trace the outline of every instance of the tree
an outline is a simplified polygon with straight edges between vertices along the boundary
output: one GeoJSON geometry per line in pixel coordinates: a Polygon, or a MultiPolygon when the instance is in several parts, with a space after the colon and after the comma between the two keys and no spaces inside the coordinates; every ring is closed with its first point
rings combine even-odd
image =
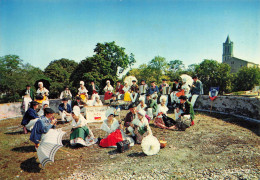
{"type": "Polygon", "coordinates": [[[195,68],[195,72],[200,80],[201,80],[203,84],[204,92],[206,93],[209,91],[210,87],[219,87],[220,89],[220,94],[223,94],[223,92],[231,92],[231,83],[232,77],[230,73],[230,67],[228,64],[218,63],[217,61],[213,60],[209,60],[205,59],[204,61],[197,66],[195,68]]]}
{"type": "Polygon", "coordinates": [[[176,72],[184,70],[185,66],[181,60],[173,60],[168,63],[169,69],[167,70],[174,72],[172,73],[176,73],[176,72]]]}
{"type": "MultiPolygon", "coordinates": [[[[154,77],[157,83],[159,83],[161,78],[165,73],[166,69],[168,68],[168,64],[165,58],[164,57],[156,56],[155,58],[150,61],[148,65],[148,69],[152,72],[154,72],[154,77]]],[[[151,73],[150,75],[152,75],[151,73]]]]}
{"type": "Polygon", "coordinates": [[[242,67],[236,75],[234,79],[234,91],[242,91],[251,90],[253,89],[255,85],[260,85],[260,68],[256,67],[242,67]]]}
{"type": "Polygon", "coordinates": [[[70,77],[75,68],[77,67],[78,63],[77,63],[73,60],[63,58],[61,59],[52,61],[45,69],[44,74],[51,80],[50,85],[51,83],[50,90],[50,98],[57,98],[59,95],[61,91],[63,91],[65,86],[69,86],[71,89],[71,86],[70,77]]]}
{"type": "Polygon", "coordinates": [[[134,55],[132,54],[131,53],[129,57],[124,51],[125,49],[116,45],[114,41],[109,43],[103,43],[105,44],[98,43],[95,48],[94,51],[96,54],[92,57],[88,57],[80,62],[79,64],[71,75],[70,79],[73,83],[73,86],[79,86],[79,81],[82,80],[86,82],[88,82],[92,80],[95,80],[97,85],[102,89],[104,88],[105,84],[106,83],[101,83],[106,79],[110,79],[115,82],[117,79],[119,74],[121,73],[127,68],[135,63],[134,55]]]}
{"type": "Polygon", "coordinates": [[[42,71],[38,68],[33,67],[29,64],[23,64],[23,60],[20,59],[19,56],[15,55],[5,55],[7,56],[0,57],[0,86],[1,102],[13,102],[21,100],[21,96],[20,92],[24,89],[25,89],[26,84],[32,85],[32,89],[36,80],[45,77],[42,71]]]}

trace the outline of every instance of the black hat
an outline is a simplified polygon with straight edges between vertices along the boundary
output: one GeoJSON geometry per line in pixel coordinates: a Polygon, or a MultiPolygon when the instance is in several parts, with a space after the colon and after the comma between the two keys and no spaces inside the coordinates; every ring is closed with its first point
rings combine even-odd
{"type": "Polygon", "coordinates": [[[197,75],[195,75],[191,78],[194,79],[198,78],[197,75]]]}
{"type": "Polygon", "coordinates": [[[121,83],[119,79],[117,82],[121,83]]]}
{"type": "Polygon", "coordinates": [[[38,102],[34,101],[32,101],[31,104],[31,106],[34,106],[40,104],[38,102]]]}
{"type": "Polygon", "coordinates": [[[145,82],[144,78],[143,80],[142,78],[141,82],[144,81],[145,82]]]}
{"type": "Polygon", "coordinates": [[[147,95],[146,93],[146,96],[150,96],[152,95],[148,93],[147,95]]]}
{"type": "Polygon", "coordinates": [[[44,114],[51,114],[56,113],[50,108],[45,108],[44,110],[44,114]]]}
{"type": "Polygon", "coordinates": [[[27,87],[31,87],[28,83],[26,86],[27,87]]]}
{"type": "Polygon", "coordinates": [[[187,100],[187,97],[182,95],[182,96],[179,97],[179,99],[187,100]]]}
{"type": "Polygon", "coordinates": [[[162,79],[162,81],[168,81],[166,79],[162,79]]]}
{"type": "Polygon", "coordinates": [[[81,97],[80,96],[76,96],[76,100],[81,100],[81,97]]]}
{"type": "Polygon", "coordinates": [[[132,82],[136,82],[136,80],[132,80],[132,82]]]}
{"type": "Polygon", "coordinates": [[[68,98],[63,98],[62,101],[68,101],[68,98]]]}
{"type": "Polygon", "coordinates": [[[179,80],[178,79],[174,79],[174,81],[179,82],[179,80]]]}
{"type": "Polygon", "coordinates": [[[137,104],[133,103],[129,105],[129,109],[136,107],[136,105],[137,104]]]}
{"type": "Polygon", "coordinates": [[[155,83],[155,81],[151,81],[151,83],[155,83]]]}

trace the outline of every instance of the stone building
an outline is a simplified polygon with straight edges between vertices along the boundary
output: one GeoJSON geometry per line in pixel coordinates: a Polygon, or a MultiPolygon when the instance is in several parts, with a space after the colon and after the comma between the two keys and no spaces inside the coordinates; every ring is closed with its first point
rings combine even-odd
{"type": "Polygon", "coordinates": [[[259,64],[254,64],[256,63],[249,62],[245,60],[237,58],[233,56],[233,43],[228,36],[225,42],[224,44],[223,42],[223,48],[222,63],[226,63],[230,65],[231,67],[231,73],[235,73],[239,71],[239,69],[245,66],[248,67],[260,67],[259,64]]]}

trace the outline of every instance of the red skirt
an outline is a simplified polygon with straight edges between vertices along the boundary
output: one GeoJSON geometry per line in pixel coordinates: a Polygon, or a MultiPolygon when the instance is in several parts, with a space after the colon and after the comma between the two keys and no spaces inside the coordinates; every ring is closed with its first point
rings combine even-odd
{"type": "Polygon", "coordinates": [[[120,130],[118,128],[117,130],[111,133],[107,136],[108,137],[101,140],[99,145],[102,147],[105,147],[116,146],[116,142],[117,143],[124,140],[123,139],[123,138],[120,130]]]}
{"type": "Polygon", "coordinates": [[[105,93],[104,100],[108,100],[112,98],[113,93],[109,91],[108,91],[105,93]]]}

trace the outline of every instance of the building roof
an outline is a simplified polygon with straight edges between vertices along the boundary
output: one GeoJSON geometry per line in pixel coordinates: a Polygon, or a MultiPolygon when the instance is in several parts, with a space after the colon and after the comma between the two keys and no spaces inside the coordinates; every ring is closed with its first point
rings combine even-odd
{"type": "Polygon", "coordinates": [[[231,42],[228,34],[225,44],[226,43],[230,43],[231,42]]]}
{"type": "Polygon", "coordinates": [[[250,62],[246,60],[241,59],[234,57],[232,57],[229,59],[242,61],[253,64],[258,65],[258,64],[251,62],[250,62]]]}

